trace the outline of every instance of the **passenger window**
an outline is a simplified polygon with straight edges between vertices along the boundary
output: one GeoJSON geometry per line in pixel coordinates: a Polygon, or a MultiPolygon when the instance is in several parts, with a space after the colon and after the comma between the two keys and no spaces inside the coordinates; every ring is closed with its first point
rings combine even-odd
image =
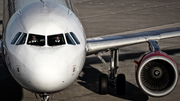
{"type": "Polygon", "coordinates": [[[70,32],[71,36],[73,37],[77,44],[81,44],[80,43],[76,36],[73,32],[70,32]]]}
{"type": "Polygon", "coordinates": [[[45,44],[45,36],[33,34],[29,34],[29,35],[27,43],[29,45],[42,46],[46,45],[45,44]]]}
{"type": "Polygon", "coordinates": [[[11,43],[11,44],[15,44],[17,40],[21,34],[21,32],[18,32],[15,36],[11,43]]]}
{"type": "Polygon", "coordinates": [[[51,46],[61,45],[65,44],[65,42],[63,34],[56,34],[58,35],[54,35],[48,36],[48,45],[51,46]]]}
{"type": "Polygon", "coordinates": [[[70,44],[75,45],[74,41],[73,40],[69,34],[67,33],[65,34],[67,41],[67,43],[70,44]]]}
{"type": "Polygon", "coordinates": [[[20,45],[25,44],[26,39],[27,35],[28,34],[24,33],[22,35],[16,44],[16,45],[20,45]]]}

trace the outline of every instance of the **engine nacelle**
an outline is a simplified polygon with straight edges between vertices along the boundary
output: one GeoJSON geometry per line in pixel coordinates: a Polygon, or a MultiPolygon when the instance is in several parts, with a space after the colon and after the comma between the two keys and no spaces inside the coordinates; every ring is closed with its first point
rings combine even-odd
{"type": "Polygon", "coordinates": [[[170,93],[175,87],[178,81],[178,69],[176,64],[173,60],[173,59],[168,56],[167,54],[162,52],[157,51],[155,52],[149,52],[144,54],[140,57],[138,61],[135,61],[136,65],[136,79],[137,83],[142,91],[148,95],[155,97],[161,97],[166,95],[170,93]]]}

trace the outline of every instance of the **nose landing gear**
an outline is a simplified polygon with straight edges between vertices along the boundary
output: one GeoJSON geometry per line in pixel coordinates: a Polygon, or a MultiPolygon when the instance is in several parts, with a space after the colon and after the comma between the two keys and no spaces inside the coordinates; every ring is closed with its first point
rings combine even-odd
{"type": "Polygon", "coordinates": [[[49,95],[39,95],[41,99],[41,101],[49,101],[49,95]]]}

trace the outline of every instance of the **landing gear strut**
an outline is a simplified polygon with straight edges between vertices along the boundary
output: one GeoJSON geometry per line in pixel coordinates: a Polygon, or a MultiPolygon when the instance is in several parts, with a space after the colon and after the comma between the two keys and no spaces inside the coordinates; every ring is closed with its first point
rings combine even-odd
{"type": "Polygon", "coordinates": [[[118,95],[124,95],[126,92],[126,84],[125,75],[123,74],[118,74],[116,79],[117,70],[119,67],[119,58],[118,49],[113,49],[115,50],[111,50],[111,57],[110,68],[107,64],[103,58],[102,58],[100,53],[98,54],[98,58],[102,61],[105,66],[108,67],[109,71],[109,75],[103,74],[100,75],[99,82],[99,93],[102,94],[106,94],[108,93],[108,89],[109,87],[116,88],[116,91],[118,95]]]}

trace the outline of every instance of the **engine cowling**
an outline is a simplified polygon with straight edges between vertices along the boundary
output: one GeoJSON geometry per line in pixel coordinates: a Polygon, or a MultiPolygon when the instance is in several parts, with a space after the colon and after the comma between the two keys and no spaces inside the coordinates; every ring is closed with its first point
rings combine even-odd
{"type": "Polygon", "coordinates": [[[142,91],[148,95],[155,97],[161,97],[166,95],[170,93],[175,87],[177,83],[178,79],[178,69],[176,64],[172,58],[167,55],[168,54],[161,52],[158,51],[154,52],[149,52],[144,54],[140,57],[138,61],[135,61],[136,65],[136,79],[137,83],[142,91]]]}

